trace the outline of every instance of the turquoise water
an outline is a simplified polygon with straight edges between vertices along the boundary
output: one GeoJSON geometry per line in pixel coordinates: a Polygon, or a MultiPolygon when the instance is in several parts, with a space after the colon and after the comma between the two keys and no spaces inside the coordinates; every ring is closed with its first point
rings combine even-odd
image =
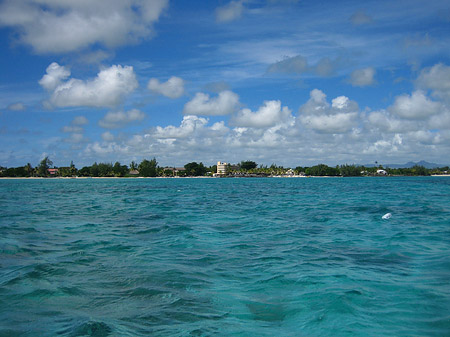
{"type": "Polygon", "coordinates": [[[450,177],[385,178],[338,178],[148,179],[0,180],[0,336],[369,336],[450,336],[450,177]],[[388,211],[393,217],[387,221],[380,218],[388,211]]]}

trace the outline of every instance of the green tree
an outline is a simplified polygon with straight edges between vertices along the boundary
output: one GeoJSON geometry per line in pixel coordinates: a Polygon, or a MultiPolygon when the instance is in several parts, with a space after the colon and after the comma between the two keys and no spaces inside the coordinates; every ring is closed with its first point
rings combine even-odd
{"type": "Polygon", "coordinates": [[[185,171],[187,176],[203,176],[206,174],[207,170],[207,168],[202,164],[204,163],[191,162],[185,165],[184,164],[185,171]]]}
{"type": "Polygon", "coordinates": [[[99,163],[98,166],[98,175],[101,177],[109,177],[114,176],[113,167],[114,166],[110,163],[99,163]]]}
{"type": "Polygon", "coordinates": [[[418,175],[425,176],[430,175],[429,170],[423,166],[417,165],[415,165],[411,170],[414,175],[418,175]]]}
{"type": "Polygon", "coordinates": [[[257,163],[253,161],[241,161],[240,166],[241,169],[246,171],[251,170],[257,168],[257,163]]]}
{"type": "Polygon", "coordinates": [[[349,165],[345,164],[346,165],[341,165],[339,168],[340,174],[345,177],[356,176],[361,176],[361,174],[362,168],[358,166],[353,165],[349,165]]]}
{"type": "Polygon", "coordinates": [[[320,165],[313,166],[306,169],[305,172],[306,175],[315,176],[336,176],[340,174],[339,169],[337,168],[330,167],[324,164],[318,164],[320,165]]]}
{"type": "Polygon", "coordinates": [[[157,175],[157,162],[155,158],[154,157],[151,161],[144,159],[139,165],[139,172],[141,176],[148,177],[156,177],[157,175]]]}
{"type": "Polygon", "coordinates": [[[80,176],[87,177],[91,175],[91,167],[87,166],[84,167],[79,170],[78,169],[78,173],[80,176]]]}
{"type": "Polygon", "coordinates": [[[128,170],[127,166],[125,165],[121,165],[120,162],[116,162],[113,167],[113,171],[115,176],[120,177],[122,177],[127,174],[128,170]]]}
{"type": "Polygon", "coordinates": [[[93,177],[98,177],[99,175],[99,168],[97,163],[95,162],[89,169],[89,175],[93,177]]]}
{"type": "Polygon", "coordinates": [[[133,160],[130,164],[130,170],[137,170],[138,167],[136,162],[134,161],[133,160]]]}
{"type": "Polygon", "coordinates": [[[31,164],[29,163],[27,163],[27,164],[24,168],[26,172],[28,177],[32,176],[34,172],[34,170],[31,164]]]}
{"type": "Polygon", "coordinates": [[[48,176],[48,170],[53,163],[49,158],[47,155],[40,163],[38,167],[38,175],[42,177],[44,177],[48,176]]]}

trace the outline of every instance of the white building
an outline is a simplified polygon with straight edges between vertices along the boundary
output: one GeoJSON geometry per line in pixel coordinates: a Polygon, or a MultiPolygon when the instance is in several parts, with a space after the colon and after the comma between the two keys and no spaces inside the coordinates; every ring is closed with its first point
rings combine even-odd
{"type": "Polygon", "coordinates": [[[227,172],[227,168],[229,164],[224,162],[219,162],[221,161],[217,162],[217,175],[225,175],[227,172]]]}

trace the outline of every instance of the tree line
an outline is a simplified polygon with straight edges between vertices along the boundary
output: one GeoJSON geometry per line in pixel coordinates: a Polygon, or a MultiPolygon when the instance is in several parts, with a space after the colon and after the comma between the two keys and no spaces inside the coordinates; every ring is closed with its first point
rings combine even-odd
{"type": "MultiPolygon", "coordinates": [[[[143,159],[139,164],[133,161],[128,165],[124,165],[119,162],[111,163],[97,163],[77,169],[72,161],[68,167],[54,167],[49,157],[45,157],[35,168],[29,162],[24,166],[7,168],[0,166],[0,177],[163,177],[210,176],[214,175],[217,170],[217,165],[206,166],[201,162],[190,162],[179,168],[171,167],[159,167],[156,159],[143,159]]],[[[236,177],[243,176],[286,176],[293,175],[316,176],[340,176],[347,177],[380,175],[379,170],[384,170],[387,175],[418,176],[423,176],[448,173],[449,167],[430,169],[417,165],[411,168],[383,168],[381,165],[377,167],[368,167],[344,164],[333,167],[323,164],[307,167],[298,166],[294,168],[287,168],[273,164],[269,166],[259,165],[253,161],[247,160],[235,165],[228,165],[226,176],[236,177]]]]}
{"type": "Polygon", "coordinates": [[[77,169],[72,161],[68,167],[54,167],[52,161],[46,156],[35,168],[29,162],[25,166],[5,168],[7,167],[0,167],[0,177],[132,177],[185,176],[203,176],[214,173],[212,171],[216,167],[205,167],[203,163],[191,162],[179,168],[171,167],[159,167],[156,159],[143,159],[139,164],[133,161],[128,165],[124,165],[119,162],[111,163],[97,163],[77,169]]]}

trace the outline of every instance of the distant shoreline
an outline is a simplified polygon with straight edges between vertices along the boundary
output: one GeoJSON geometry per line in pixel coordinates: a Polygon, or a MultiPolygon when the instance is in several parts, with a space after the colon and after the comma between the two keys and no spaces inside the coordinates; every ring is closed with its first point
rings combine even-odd
{"type": "MultiPolygon", "coordinates": [[[[80,179],[84,180],[89,179],[203,179],[226,178],[253,178],[251,177],[221,177],[199,176],[192,176],[190,177],[0,177],[0,180],[75,180],[80,179]]],[[[273,177],[262,177],[265,178],[347,178],[342,176],[271,176],[273,177]]],[[[378,175],[376,176],[368,176],[346,177],[349,178],[365,178],[382,177],[386,178],[391,177],[425,177],[427,176],[409,176],[405,175],[385,176],[378,175]]],[[[450,177],[450,174],[444,174],[440,175],[431,175],[427,177],[449,177],[450,177]]]]}

